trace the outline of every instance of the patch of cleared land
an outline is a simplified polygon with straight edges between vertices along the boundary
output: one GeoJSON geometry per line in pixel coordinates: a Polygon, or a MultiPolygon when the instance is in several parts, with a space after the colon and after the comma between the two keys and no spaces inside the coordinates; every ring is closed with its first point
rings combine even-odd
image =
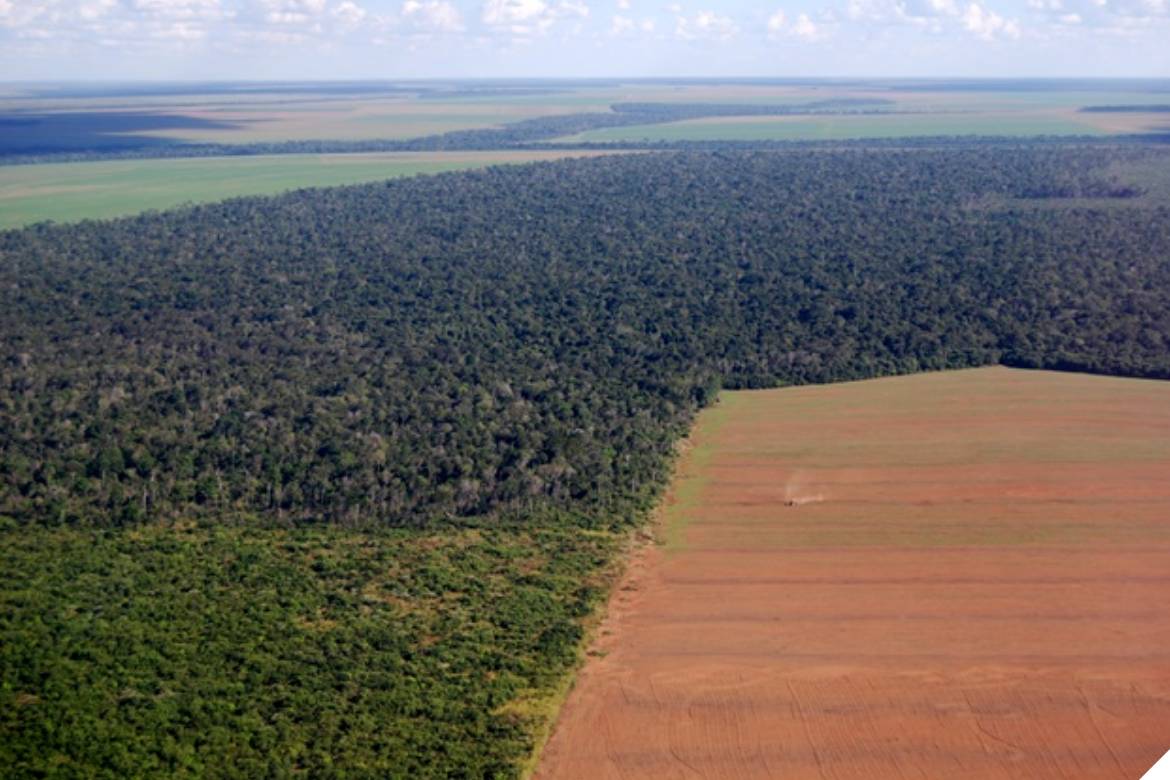
{"type": "Polygon", "coordinates": [[[1115,778],[1141,777],[1170,743],[1170,383],[990,368],[817,387],[730,393],[701,417],[665,508],[666,548],[649,549],[630,568],[542,759],[541,778],[1115,778]]]}
{"type": "MultiPolygon", "coordinates": [[[[333,91],[324,83],[318,92],[226,92],[74,97],[30,96],[15,88],[0,89],[0,113],[132,112],[178,116],[217,124],[142,131],[135,133],[186,142],[238,143],[297,140],[401,139],[475,128],[492,127],[541,116],[588,111],[606,111],[617,102],[736,103],[763,105],[792,105],[821,100],[849,98],[877,98],[894,102],[887,108],[899,111],[962,112],[967,119],[929,118],[919,130],[911,116],[892,130],[884,121],[870,126],[867,117],[842,119],[860,124],[824,127],[805,122],[779,129],[770,121],[752,130],[739,127],[737,138],[819,138],[884,137],[909,133],[986,132],[989,124],[1011,134],[1087,132],[1142,132],[1165,126],[1165,115],[1082,115],[1077,109],[1089,105],[1164,103],[1165,93],[1116,88],[1071,90],[1054,83],[1050,89],[1012,91],[949,89],[900,89],[893,83],[746,84],[740,83],[683,84],[633,82],[622,84],[565,84],[535,91],[435,94],[351,94],[333,91]]],[[[647,128],[633,128],[640,134],[621,138],[710,138],[686,124],[665,136],[645,135],[647,128]]],[[[733,124],[761,125],[759,117],[743,117],[733,124]]]]}
{"type": "Polygon", "coordinates": [[[1170,132],[1170,115],[1158,112],[1136,111],[1122,112],[1078,112],[1078,117],[1084,117],[1083,121],[1088,122],[1103,132],[1115,134],[1165,133],[1170,132]]]}
{"type": "Polygon", "coordinates": [[[642,125],[596,129],[558,140],[575,142],[737,140],[834,140],[949,135],[1096,135],[1104,131],[1070,112],[1034,114],[1015,113],[939,112],[923,113],[708,118],[655,125],[642,125]]]}
{"type": "Polygon", "coordinates": [[[148,209],[163,209],[187,203],[211,202],[237,196],[271,194],[297,188],[361,183],[411,175],[596,154],[589,152],[451,152],[308,155],[133,160],[0,166],[0,229],[17,227],[45,220],[68,222],[89,218],[108,218],[138,213],[148,209]]]}
{"type": "Polygon", "coordinates": [[[584,99],[574,91],[530,96],[496,96],[489,98],[458,98],[422,99],[412,96],[339,96],[326,93],[301,95],[264,94],[230,95],[184,95],[141,97],[118,96],[86,99],[0,97],[0,115],[10,111],[44,114],[87,112],[95,114],[127,112],[180,117],[215,122],[218,126],[136,131],[136,134],[185,142],[236,143],[300,140],[322,140],[403,139],[460,130],[498,126],[535,117],[589,110],[605,110],[609,104],[604,96],[584,99]]]}
{"type": "Polygon", "coordinates": [[[306,106],[272,107],[239,106],[185,109],[182,115],[237,124],[237,129],[195,130],[184,129],[144,133],[186,142],[241,143],[272,141],[329,139],[334,140],[403,139],[468,129],[492,127],[548,115],[571,113],[582,110],[579,105],[547,97],[544,103],[519,103],[510,101],[472,102],[405,100],[349,101],[306,106]]]}

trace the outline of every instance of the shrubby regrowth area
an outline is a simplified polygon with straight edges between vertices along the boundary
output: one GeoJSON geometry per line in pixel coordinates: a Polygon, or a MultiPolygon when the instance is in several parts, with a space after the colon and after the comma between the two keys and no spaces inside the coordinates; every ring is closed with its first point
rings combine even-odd
{"type": "Polygon", "coordinates": [[[510,777],[532,749],[533,736],[548,720],[546,700],[576,659],[582,621],[603,591],[598,575],[613,552],[611,538],[552,528],[350,534],[336,529],[258,529],[152,526],[133,531],[85,532],[66,529],[0,533],[0,564],[6,576],[0,592],[0,755],[4,777],[370,777],[510,777]]]}
{"type": "Polygon", "coordinates": [[[1166,165],[1166,153],[1146,148],[971,147],[924,150],[660,153],[551,163],[235,201],[138,218],[0,233],[0,509],[7,585],[0,594],[0,761],[31,774],[55,765],[78,773],[282,776],[507,776],[517,771],[544,720],[540,703],[572,665],[584,616],[604,587],[599,577],[624,531],[644,515],[666,480],[675,444],[718,389],[841,380],[996,363],[1170,378],[1170,211],[1107,173],[1114,162],[1166,165]]]}

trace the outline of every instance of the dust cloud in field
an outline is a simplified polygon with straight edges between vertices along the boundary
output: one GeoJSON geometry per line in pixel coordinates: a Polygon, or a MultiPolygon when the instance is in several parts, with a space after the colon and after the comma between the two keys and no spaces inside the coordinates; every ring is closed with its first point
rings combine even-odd
{"type": "Polygon", "coordinates": [[[784,503],[786,507],[797,507],[809,504],[820,503],[826,500],[824,493],[812,493],[811,489],[816,483],[810,480],[805,470],[797,469],[786,483],[784,503]]]}
{"type": "Polygon", "coordinates": [[[739,780],[926,777],[954,780],[1131,780],[1142,775],[1165,750],[1170,707],[1170,474],[1170,383],[988,368],[833,385],[728,394],[701,416],[693,435],[702,445],[685,455],[674,484],[676,544],[654,551],[616,593],[604,632],[567,701],[536,776],[541,780],[646,780],[707,777],[739,780]]]}

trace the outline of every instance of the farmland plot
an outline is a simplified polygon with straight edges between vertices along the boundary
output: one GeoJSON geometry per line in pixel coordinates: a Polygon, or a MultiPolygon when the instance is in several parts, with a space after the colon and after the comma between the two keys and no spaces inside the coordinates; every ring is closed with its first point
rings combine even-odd
{"type": "Polygon", "coordinates": [[[1019,778],[1137,778],[1170,747],[1170,414],[1170,383],[992,368],[827,386],[727,394],[700,419],[665,508],[666,547],[645,550],[627,574],[544,755],[539,777],[873,778],[878,777],[1019,778]]]}

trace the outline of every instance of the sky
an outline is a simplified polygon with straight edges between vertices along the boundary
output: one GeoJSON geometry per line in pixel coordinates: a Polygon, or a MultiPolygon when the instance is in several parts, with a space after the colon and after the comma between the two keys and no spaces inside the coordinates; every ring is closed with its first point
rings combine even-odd
{"type": "Polygon", "coordinates": [[[816,77],[1170,77],[1170,0],[777,0],[773,1],[651,0],[0,0],[0,80],[199,80],[460,78],[469,77],[816,77]]]}

